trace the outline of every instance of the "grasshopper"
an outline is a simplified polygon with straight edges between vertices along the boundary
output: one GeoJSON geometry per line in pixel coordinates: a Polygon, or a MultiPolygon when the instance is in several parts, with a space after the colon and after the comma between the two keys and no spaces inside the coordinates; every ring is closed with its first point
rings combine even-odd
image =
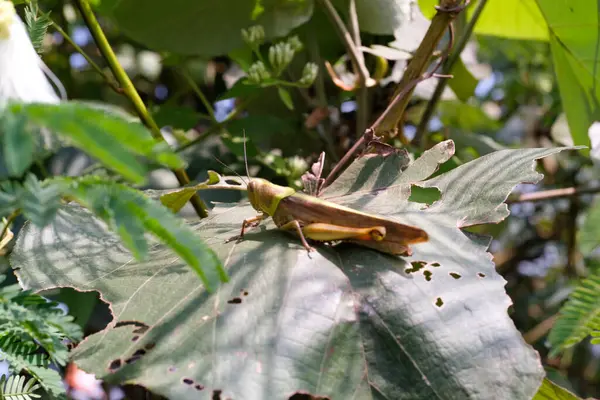
{"type": "Polygon", "coordinates": [[[279,229],[295,232],[299,237],[303,245],[309,252],[314,250],[308,243],[306,239],[325,242],[336,241],[347,241],[371,248],[394,255],[412,255],[409,245],[427,241],[428,237],[427,233],[421,229],[365,213],[305,194],[297,192],[292,188],[277,185],[260,178],[252,178],[247,185],[248,197],[253,208],[258,211],[259,215],[243,220],[240,237],[243,237],[247,228],[259,224],[263,219],[271,217],[279,229]]]}
{"type": "MultiPolygon", "coordinates": [[[[253,208],[261,214],[243,221],[240,235],[242,239],[248,227],[257,226],[264,219],[271,217],[278,228],[287,231],[296,232],[306,250],[310,252],[314,250],[309,244],[307,239],[324,242],[340,241],[351,242],[393,255],[412,255],[409,245],[427,241],[428,237],[427,233],[421,229],[365,213],[299,192],[290,187],[279,186],[261,178],[250,178],[248,173],[247,194],[253,208]]],[[[248,170],[246,157],[246,169],[248,170]]]]}

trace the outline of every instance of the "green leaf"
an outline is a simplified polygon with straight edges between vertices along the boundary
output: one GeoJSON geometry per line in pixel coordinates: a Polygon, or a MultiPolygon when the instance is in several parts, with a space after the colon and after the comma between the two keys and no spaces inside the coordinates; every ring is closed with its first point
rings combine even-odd
{"type": "Polygon", "coordinates": [[[84,178],[73,181],[67,192],[81,204],[92,210],[94,213],[117,231],[121,239],[137,260],[141,260],[145,258],[149,250],[148,242],[144,235],[146,231],[153,234],[170,248],[186,262],[201,278],[207,290],[213,290],[221,282],[227,281],[227,275],[212,250],[186,226],[168,209],[139,192],[124,185],[111,182],[105,182],[95,178],[84,178]]]}
{"type": "MultiPolygon", "coordinates": [[[[496,36],[513,39],[544,40],[548,40],[548,30],[543,17],[535,0],[488,0],[483,11],[478,20],[474,31],[478,34],[496,36]]],[[[436,12],[434,6],[439,4],[438,0],[419,0],[419,5],[424,15],[431,19],[436,12]]],[[[468,18],[472,16],[474,10],[479,2],[471,2],[472,4],[467,8],[468,18]]]]}
{"type": "Polygon", "coordinates": [[[136,155],[144,156],[152,160],[172,168],[181,168],[185,163],[173,152],[169,149],[167,143],[157,143],[152,137],[145,127],[138,123],[132,123],[112,113],[90,106],[73,102],[65,102],[57,105],[45,104],[14,104],[10,108],[13,113],[26,116],[28,120],[40,126],[67,137],[75,145],[88,153],[133,182],[142,183],[147,172],[147,168],[137,160],[136,155]]]}
{"type": "Polygon", "coordinates": [[[313,9],[313,0],[260,0],[262,11],[257,19],[253,19],[253,13],[259,0],[231,0],[226,2],[210,0],[193,0],[181,1],[175,6],[171,3],[160,0],[103,0],[101,11],[110,15],[122,31],[131,38],[155,50],[167,51],[179,54],[204,56],[208,58],[225,54],[244,45],[241,34],[241,29],[254,25],[263,25],[268,39],[284,36],[310,19],[313,9]]]}
{"type": "Polygon", "coordinates": [[[587,256],[600,246],[600,200],[597,199],[589,208],[586,213],[584,222],[578,234],[579,238],[578,242],[580,247],[580,250],[584,256],[587,256]]]}
{"type": "Polygon", "coordinates": [[[19,193],[18,200],[18,208],[21,208],[24,216],[34,224],[38,226],[45,226],[53,220],[60,205],[63,186],[59,183],[50,181],[44,182],[39,182],[34,174],[29,174],[26,179],[19,193]]]}
{"type": "Polygon", "coordinates": [[[581,281],[575,289],[570,295],[568,300],[565,305],[561,308],[558,318],[548,336],[548,340],[551,346],[551,356],[555,356],[564,350],[578,343],[595,331],[600,331],[600,275],[596,272],[589,277],[581,281]]]}
{"type": "Polygon", "coordinates": [[[451,73],[453,76],[448,82],[450,87],[460,101],[465,102],[473,95],[478,84],[478,81],[465,66],[462,60],[459,57],[452,69],[451,73]]]}
{"type": "Polygon", "coordinates": [[[559,386],[545,377],[539,390],[533,398],[533,400],[580,400],[580,398],[576,396],[567,390],[559,386]]]}
{"type": "Polygon", "coordinates": [[[217,206],[209,217],[192,226],[198,236],[213,248],[229,273],[231,281],[210,295],[163,245],[150,247],[150,261],[137,262],[128,251],[116,245],[118,239],[84,211],[71,207],[61,211],[53,226],[42,229],[27,224],[19,236],[11,257],[22,284],[37,290],[57,286],[100,291],[113,310],[113,323],[103,332],[89,336],[72,354],[79,367],[111,383],[125,382],[143,385],[158,394],[177,399],[209,398],[218,389],[222,397],[235,399],[284,398],[298,391],[336,399],[422,399],[450,397],[460,399],[484,397],[493,392],[496,398],[532,398],[544,376],[537,352],[527,345],[506,312],[511,302],[504,289],[506,281],[496,272],[487,249],[489,238],[466,235],[461,228],[476,224],[499,222],[509,214],[504,200],[519,182],[537,182],[542,176],[535,171],[535,160],[555,153],[562,149],[500,150],[433,178],[427,178],[452,156],[455,146],[449,140],[430,149],[412,163],[405,153],[383,157],[369,155],[356,160],[322,195],[328,200],[425,229],[431,240],[413,246],[412,257],[394,257],[361,247],[316,245],[317,251],[308,254],[295,236],[276,230],[272,222],[249,231],[242,241],[229,240],[239,233],[241,221],[257,214],[247,203],[217,206]],[[428,207],[408,201],[412,184],[441,190],[441,199],[428,207]],[[85,257],[71,257],[75,251],[85,257]]]}
{"type": "Polygon", "coordinates": [[[599,26],[598,5],[595,0],[584,0],[576,2],[557,2],[550,0],[537,0],[550,29],[550,43],[563,107],[566,114],[570,131],[576,145],[590,145],[588,130],[592,123],[600,120],[600,107],[599,103],[600,95],[600,61],[596,53],[597,43],[597,36],[596,32],[599,26]]]}
{"type": "Polygon", "coordinates": [[[277,87],[279,97],[285,106],[290,110],[294,110],[294,106],[293,101],[289,92],[289,91],[284,88],[280,86],[277,87]]]}
{"type": "Polygon", "coordinates": [[[35,146],[35,142],[32,133],[26,129],[26,119],[19,115],[12,115],[7,113],[3,117],[1,122],[4,134],[3,137],[3,149],[4,161],[10,176],[17,177],[21,176],[29,167],[33,161],[35,146]]]}
{"type": "MultiPolygon", "coordinates": [[[[356,9],[359,25],[361,31],[379,35],[390,35],[404,23],[408,22],[413,4],[412,0],[356,0],[356,9]]],[[[349,0],[334,0],[333,2],[338,10],[344,14],[348,15],[349,5],[349,0]]]]}

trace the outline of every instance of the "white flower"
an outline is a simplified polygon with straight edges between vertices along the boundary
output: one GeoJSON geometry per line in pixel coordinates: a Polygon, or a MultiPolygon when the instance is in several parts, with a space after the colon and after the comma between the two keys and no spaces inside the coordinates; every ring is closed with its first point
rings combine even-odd
{"type": "Polygon", "coordinates": [[[38,102],[49,103],[58,103],[60,99],[46,77],[44,71],[52,78],[59,88],[63,89],[58,81],[41,60],[34,48],[27,33],[25,26],[17,14],[11,1],[0,0],[0,111],[10,101],[14,101],[26,103],[38,102]]]}

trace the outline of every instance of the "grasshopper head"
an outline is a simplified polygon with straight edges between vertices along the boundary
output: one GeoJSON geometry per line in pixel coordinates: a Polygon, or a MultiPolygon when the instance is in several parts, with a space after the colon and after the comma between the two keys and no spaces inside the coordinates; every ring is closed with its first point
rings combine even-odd
{"type": "Polygon", "coordinates": [[[247,192],[249,200],[254,209],[260,212],[266,213],[267,215],[272,216],[277,208],[280,201],[284,198],[294,194],[295,190],[289,187],[285,187],[274,184],[264,179],[258,178],[253,178],[247,185],[247,192]]]}

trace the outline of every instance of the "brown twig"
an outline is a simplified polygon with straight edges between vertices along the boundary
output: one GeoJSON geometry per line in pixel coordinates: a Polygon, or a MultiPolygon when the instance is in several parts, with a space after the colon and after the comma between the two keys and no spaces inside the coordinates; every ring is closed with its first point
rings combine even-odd
{"type": "MultiPolygon", "coordinates": [[[[479,0],[479,2],[465,29],[452,53],[445,64],[443,70],[444,73],[450,73],[456,62],[460,59],[460,55],[464,49],[473,31],[474,27],[486,4],[487,0],[479,0]]],[[[428,124],[443,93],[446,87],[447,81],[445,80],[440,80],[431,98],[428,102],[416,132],[413,142],[414,145],[419,145],[427,129],[428,124]]]]}
{"type": "Polygon", "coordinates": [[[402,119],[403,114],[410,100],[410,95],[414,89],[414,87],[405,95],[400,98],[399,94],[413,81],[420,78],[425,72],[430,62],[432,55],[436,49],[444,34],[458,13],[462,11],[470,1],[468,0],[447,0],[442,2],[441,6],[435,7],[438,11],[434,17],[423,40],[419,46],[405,71],[394,96],[395,100],[393,107],[389,107],[385,112],[385,118],[381,121],[377,130],[375,133],[379,136],[386,136],[393,137],[398,133],[397,126],[402,119]]]}
{"type": "Polygon", "coordinates": [[[445,51],[440,57],[437,63],[430,72],[424,74],[406,83],[395,96],[393,100],[375,122],[364,133],[346,153],[340,161],[335,166],[326,178],[322,188],[329,186],[336,177],[340,171],[356,153],[361,146],[366,142],[368,138],[379,139],[377,133],[380,127],[389,117],[392,112],[397,109],[399,104],[405,101],[416,85],[421,82],[432,77],[436,76],[440,78],[448,78],[450,75],[437,75],[436,73],[443,64],[445,60],[452,48],[454,35],[452,25],[448,24],[449,34],[449,38],[448,45],[445,51]]]}
{"type": "Polygon", "coordinates": [[[541,338],[547,334],[553,326],[556,321],[558,317],[558,313],[541,322],[533,328],[524,334],[523,333],[523,337],[526,343],[531,344],[537,342],[541,338]]]}
{"type": "Polygon", "coordinates": [[[532,202],[541,201],[574,196],[577,196],[585,194],[595,194],[600,193],[600,187],[586,188],[577,188],[572,187],[568,188],[555,189],[523,194],[513,199],[509,199],[505,202],[509,204],[527,202],[532,202]]]}

